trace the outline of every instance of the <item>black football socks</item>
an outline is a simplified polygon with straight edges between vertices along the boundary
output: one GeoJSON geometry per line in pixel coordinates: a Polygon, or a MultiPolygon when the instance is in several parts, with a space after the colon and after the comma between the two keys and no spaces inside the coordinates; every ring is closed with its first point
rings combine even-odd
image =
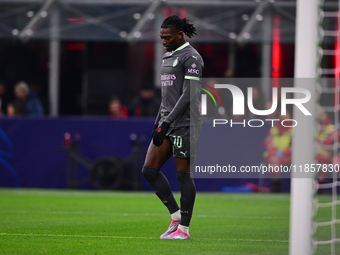
{"type": "Polygon", "coordinates": [[[196,189],[193,178],[192,179],[191,173],[185,172],[176,172],[176,176],[180,186],[181,192],[180,204],[181,206],[181,218],[180,225],[182,225],[188,227],[191,219],[195,200],[196,193],[196,189]]]}
{"type": "Polygon", "coordinates": [[[142,173],[154,190],[156,195],[158,196],[163,203],[168,209],[170,213],[171,214],[179,210],[179,207],[175,199],[171,190],[170,185],[168,181],[159,168],[149,167],[143,166],[142,173]]]}

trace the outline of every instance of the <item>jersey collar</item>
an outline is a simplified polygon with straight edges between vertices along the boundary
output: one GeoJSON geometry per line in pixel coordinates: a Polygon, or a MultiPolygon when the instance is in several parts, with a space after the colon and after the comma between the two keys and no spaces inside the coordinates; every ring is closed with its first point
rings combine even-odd
{"type": "Polygon", "coordinates": [[[177,49],[170,53],[170,56],[177,51],[181,50],[186,47],[190,45],[189,41],[188,43],[187,41],[186,43],[179,47],[177,49]]]}

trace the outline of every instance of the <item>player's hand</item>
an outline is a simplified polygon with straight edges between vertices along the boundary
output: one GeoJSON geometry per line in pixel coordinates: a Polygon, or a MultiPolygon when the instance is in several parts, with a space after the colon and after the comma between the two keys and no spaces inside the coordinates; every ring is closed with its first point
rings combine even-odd
{"type": "Polygon", "coordinates": [[[162,145],[163,141],[168,130],[170,125],[169,123],[163,122],[157,129],[154,133],[153,136],[153,143],[155,146],[159,146],[162,145]]]}
{"type": "Polygon", "coordinates": [[[158,126],[158,124],[155,124],[152,132],[150,138],[153,139],[154,135],[155,132],[158,126]]]}

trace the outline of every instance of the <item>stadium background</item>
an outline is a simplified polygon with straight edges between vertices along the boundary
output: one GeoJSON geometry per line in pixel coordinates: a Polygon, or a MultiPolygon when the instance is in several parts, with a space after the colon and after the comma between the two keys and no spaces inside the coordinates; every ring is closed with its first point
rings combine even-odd
{"type": "MultiPolygon", "coordinates": [[[[0,186],[42,187],[61,188],[67,187],[66,175],[67,169],[66,153],[57,152],[55,148],[63,146],[64,133],[69,132],[73,138],[77,131],[81,136],[80,151],[93,160],[104,155],[124,157],[128,155],[131,150],[129,139],[131,132],[148,137],[155,118],[150,117],[142,121],[131,114],[127,120],[111,120],[107,118],[109,98],[115,95],[121,98],[122,103],[128,106],[146,84],[153,84],[159,96],[159,65],[163,50],[159,37],[159,28],[162,21],[168,15],[176,14],[182,17],[187,16],[197,28],[197,36],[189,40],[203,57],[205,62],[204,77],[250,77],[254,78],[267,77],[294,77],[294,67],[295,1],[244,1],[0,1],[0,6],[4,12],[0,18],[1,28],[0,76],[6,87],[6,92],[13,97],[13,87],[16,82],[23,80],[35,91],[43,103],[47,116],[40,120],[3,118],[1,126],[13,145],[13,158],[8,161],[13,167],[12,171],[3,166],[0,186]],[[14,178],[13,171],[17,172],[18,179],[14,178]],[[92,124],[97,128],[89,128],[92,124]],[[111,139],[109,143],[104,139],[111,139]]],[[[230,158],[248,165],[254,164],[259,165],[262,161],[263,144],[268,128],[261,129],[252,143],[253,150],[242,150],[247,147],[248,139],[241,128],[231,132],[237,132],[233,136],[239,139],[231,140],[226,149],[230,158]],[[238,150],[228,148],[232,144],[239,144],[238,150]]],[[[199,190],[219,190],[224,186],[238,186],[248,181],[229,181],[225,179],[203,185],[199,190]]],[[[270,101],[272,83],[266,82],[259,87],[263,100],[270,101]]],[[[80,175],[86,175],[87,170],[80,167],[80,175]]],[[[284,186],[284,191],[289,192],[289,180],[284,186]]],[[[8,146],[3,142],[3,151],[9,151],[8,146]]],[[[171,163],[164,169],[171,172],[171,163]]],[[[144,182],[143,186],[149,190],[148,184],[144,182]]],[[[90,188],[90,185],[81,186],[90,188]]]]}
{"type": "MultiPolygon", "coordinates": [[[[114,185],[114,189],[148,191],[152,189],[140,175],[144,147],[138,148],[138,144],[148,144],[150,132],[154,122],[154,117],[138,117],[131,114],[125,119],[113,119],[108,116],[108,104],[113,95],[118,96],[127,107],[145,86],[153,86],[159,95],[160,85],[157,78],[163,49],[159,37],[159,28],[164,17],[175,14],[189,19],[197,28],[197,36],[188,40],[201,54],[205,62],[204,78],[234,77],[239,78],[294,78],[296,1],[272,0],[208,1],[198,0],[124,0],[0,0],[0,80],[4,85],[8,96],[14,99],[13,88],[18,81],[25,80],[42,101],[46,116],[40,117],[23,116],[11,118],[4,116],[0,118],[0,188],[58,188],[96,189],[90,179],[94,164],[110,157],[109,165],[120,166],[123,181],[114,185]],[[73,162],[71,149],[76,151],[77,163],[73,162]],[[126,167],[121,159],[130,162],[126,167]],[[86,157],[79,158],[78,151],[86,157]]],[[[248,253],[238,250],[229,254],[262,254],[266,249],[266,240],[272,243],[271,234],[278,238],[270,247],[269,254],[286,254],[288,250],[288,195],[269,197],[241,197],[237,196],[223,197],[218,194],[215,202],[227,198],[231,206],[243,199],[251,204],[258,199],[271,201],[281,212],[275,211],[269,203],[264,205],[266,214],[255,215],[261,208],[254,209],[255,225],[268,225],[268,229],[260,228],[262,232],[268,231],[264,238],[247,239],[250,243],[260,241],[263,246],[256,251],[250,244],[248,253]],[[276,244],[278,251],[271,253],[276,244]],[[285,208],[280,201],[285,201],[285,208]]],[[[239,128],[231,129],[225,149],[233,165],[258,165],[263,162],[264,140],[269,129],[269,124],[261,129],[239,128]]],[[[245,189],[236,189],[248,183],[248,192],[254,188],[250,183],[271,189],[271,179],[196,179],[197,191],[220,191],[227,186],[229,191],[245,191],[245,189]]],[[[27,191],[3,189],[4,215],[15,211],[16,206],[9,207],[12,196],[21,195],[27,191]]],[[[271,88],[279,86],[275,80],[266,79],[258,88],[265,103],[270,101],[271,88]]],[[[176,191],[180,190],[173,172],[174,166],[171,160],[162,169],[176,191]]],[[[334,70],[336,61],[331,54],[324,57],[319,65],[334,70]]],[[[325,11],[334,12],[338,10],[338,1],[321,1],[325,11]]],[[[326,37],[322,42],[322,47],[327,50],[335,50],[335,39],[326,37]]],[[[324,30],[338,30],[335,20],[321,23],[324,30]]],[[[320,105],[333,106],[334,95],[320,98],[320,105]]],[[[241,229],[238,234],[243,235],[242,229],[251,218],[248,214],[246,220],[235,223],[235,231],[241,229]]],[[[290,179],[284,179],[281,191],[289,193],[290,189],[290,179]]],[[[250,209],[244,205],[236,205],[232,212],[236,214],[250,209]]],[[[331,237],[322,232],[319,237],[335,242],[334,223],[331,237]]],[[[217,135],[208,128],[203,128],[202,137],[217,135]]],[[[32,206],[42,193],[33,190],[32,206]]],[[[79,197],[84,193],[64,193],[66,197],[79,197]]],[[[226,213],[216,205],[218,218],[226,213]]],[[[46,192],[47,196],[64,196],[64,194],[46,192]]],[[[327,246],[317,254],[330,254],[327,246]]],[[[129,198],[126,193],[117,193],[117,197],[129,198]]],[[[213,198],[203,194],[204,199],[207,203],[213,198]]],[[[29,199],[24,201],[19,199],[26,211],[25,202],[30,203],[29,199]]],[[[331,72],[323,77],[333,78],[335,74],[331,72]]],[[[207,208],[198,208],[198,212],[206,212],[207,208]]],[[[328,213],[317,215],[324,219],[328,213]]],[[[0,222],[11,230],[11,225],[0,222]]],[[[261,227],[252,225],[252,231],[261,227]]],[[[131,253],[121,248],[121,253],[131,253]]],[[[325,193],[331,193],[331,189],[327,188],[325,193]]],[[[139,235],[128,233],[128,237],[139,235]]],[[[100,179],[97,174],[92,180],[100,179]]],[[[332,255],[336,249],[332,245],[332,255]]],[[[65,211],[71,208],[61,207],[65,211]]],[[[52,210],[59,211],[51,205],[52,210]]],[[[80,234],[76,231],[69,234],[80,234]]],[[[148,201],[152,198],[142,198],[148,201]]]]}

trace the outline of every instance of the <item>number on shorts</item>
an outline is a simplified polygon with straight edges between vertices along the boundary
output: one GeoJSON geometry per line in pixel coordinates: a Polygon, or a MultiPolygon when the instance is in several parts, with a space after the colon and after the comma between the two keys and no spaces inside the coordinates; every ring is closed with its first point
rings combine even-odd
{"type": "Polygon", "coordinates": [[[182,146],[182,137],[180,136],[173,136],[174,140],[174,146],[178,147],[176,148],[181,148],[182,146]]]}

